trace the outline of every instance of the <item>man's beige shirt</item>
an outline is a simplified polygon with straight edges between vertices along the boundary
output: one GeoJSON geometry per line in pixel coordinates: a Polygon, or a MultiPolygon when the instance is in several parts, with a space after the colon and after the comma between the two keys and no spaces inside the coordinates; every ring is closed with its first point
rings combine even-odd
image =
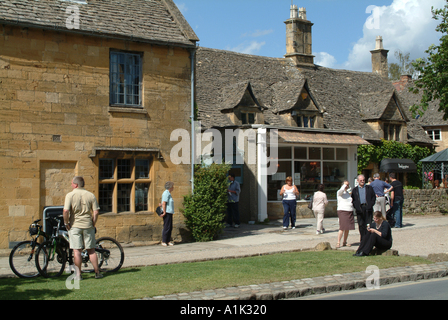
{"type": "Polygon", "coordinates": [[[93,212],[100,209],[96,198],[92,193],[88,191],[83,188],[78,187],[71,192],[67,194],[65,199],[64,210],[68,210],[70,213],[70,223],[72,228],[88,229],[93,227],[92,216],[93,212]]]}

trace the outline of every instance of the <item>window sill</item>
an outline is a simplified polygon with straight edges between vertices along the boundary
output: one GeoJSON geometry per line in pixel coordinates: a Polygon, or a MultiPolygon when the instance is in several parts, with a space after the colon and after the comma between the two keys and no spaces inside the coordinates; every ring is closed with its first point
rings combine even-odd
{"type": "Polygon", "coordinates": [[[108,111],[108,112],[113,113],[126,113],[143,114],[147,114],[147,110],[142,107],[122,107],[114,106],[109,106],[108,111]]]}
{"type": "Polygon", "coordinates": [[[135,215],[152,215],[156,214],[155,212],[151,211],[140,211],[136,212],[118,212],[120,213],[109,212],[99,213],[100,216],[118,216],[135,215]]]}

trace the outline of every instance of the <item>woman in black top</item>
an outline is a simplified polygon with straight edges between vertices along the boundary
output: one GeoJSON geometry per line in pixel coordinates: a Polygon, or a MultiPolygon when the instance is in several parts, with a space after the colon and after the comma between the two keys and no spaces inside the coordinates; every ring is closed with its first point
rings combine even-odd
{"type": "Polygon", "coordinates": [[[382,212],[376,211],[373,218],[374,221],[370,227],[368,226],[366,235],[363,239],[355,255],[353,256],[368,256],[374,247],[378,249],[385,250],[389,250],[392,246],[392,241],[391,228],[388,222],[384,220],[382,216],[382,212]]]}

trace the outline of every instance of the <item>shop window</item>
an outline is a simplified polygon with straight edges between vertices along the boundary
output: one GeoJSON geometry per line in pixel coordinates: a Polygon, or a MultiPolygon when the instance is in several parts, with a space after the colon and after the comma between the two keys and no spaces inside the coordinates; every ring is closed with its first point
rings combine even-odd
{"type": "Polygon", "coordinates": [[[336,193],[343,181],[347,179],[348,169],[348,148],[329,148],[296,146],[294,147],[278,147],[278,169],[276,174],[268,177],[268,201],[280,201],[279,191],[284,184],[286,177],[291,176],[293,179],[293,183],[298,189],[300,193],[298,200],[309,200],[316,190],[319,184],[325,184],[325,191],[329,199],[336,199],[336,193]]]}
{"type": "Polygon", "coordinates": [[[294,147],[294,155],[295,159],[307,159],[307,147],[294,147]]]}
{"type": "Polygon", "coordinates": [[[278,158],[281,159],[291,159],[292,157],[292,152],[291,147],[278,147],[278,158]]]}
{"type": "Polygon", "coordinates": [[[326,160],[335,160],[335,149],[333,148],[323,148],[323,159],[326,160]]]}
{"type": "Polygon", "coordinates": [[[296,184],[298,186],[300,193],[300,200],[309,200],[314,193],[321,182],[321,161],[294,161],[294,175],[297,181],[296,184]]]}
{"type": "Polygon", "coordinates": [[[313,159],[320,160],[321,158],[321,148],[317,147],[313,147],[309,148],[309,159],[313,159]]]}
{"type": "Polygon", "coordinates": [[[336,194],[337,190],[341,187],[343,181],[347,179],[348,167],[347,162],[327,162],[323,162],[322,174],[323,182],[325,186],[325,193],[327,194],[327,198],[336,199],[336,194]]]}
{"type": "Polygon", "coordinates": [[[345,148],[336,148],[336,160],[348,160],[348,150],[345,148]]]}
{"type": "Polygon", "coordinates": [[[277,173],[268,176],[268,201],[283,200],[279,193],[282,187],[286,183],[285,181],[287,177],[292,176],[292,168],[291,161],[279,161],[278,166],[277,173]]]}

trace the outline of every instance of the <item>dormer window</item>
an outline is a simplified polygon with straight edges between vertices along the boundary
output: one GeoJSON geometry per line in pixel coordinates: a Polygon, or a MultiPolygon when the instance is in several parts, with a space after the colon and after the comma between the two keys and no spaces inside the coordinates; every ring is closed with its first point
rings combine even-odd
{"type": "Polygon", "coordinates": [[[400,141],[401,131],[401,125],[397,124],[384,124],[384,131],[383,129],[384,134],[384,138],[385,140],[396,141],[400,141]]]}
{"type": "Polygon", "coordinates": [[[300,115],[294,114],[294,111],[292,117],[293,117],[297,125],[297,127],[308,128],[315,128],[316,116],[300,115]]]}
{"type": "Polygon", "coordinates": [[[251,112],[241,112],[241,120],[243,125],[248,124],[255,124],[256,120],[256,116],[255,113],[251,112]]]}

